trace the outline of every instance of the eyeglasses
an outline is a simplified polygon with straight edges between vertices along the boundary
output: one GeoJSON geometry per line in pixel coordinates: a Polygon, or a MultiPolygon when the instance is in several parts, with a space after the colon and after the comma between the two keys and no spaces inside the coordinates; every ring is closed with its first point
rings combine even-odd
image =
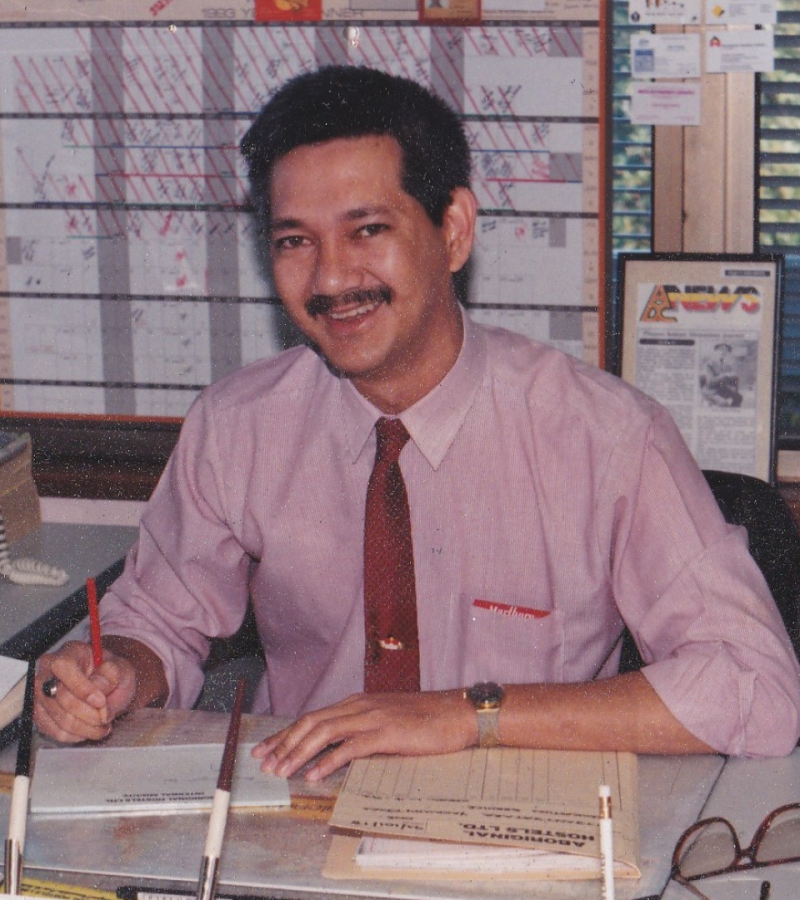
{"type": "MultiPolygon", "coordinates": [[[[742,849],[734,828],[729,821],[721,817],[708,818],[695,823],[681,835],[674,850],[670,876],[703,900],[710,900],[692,882],[711,876],[792,862],[800,860],[800,802],[775,808],[760,824],[749,846],[742,849]]],[[[770,888],[769,881],[761,884],[760,900],[767,900],[770,888]]]]}

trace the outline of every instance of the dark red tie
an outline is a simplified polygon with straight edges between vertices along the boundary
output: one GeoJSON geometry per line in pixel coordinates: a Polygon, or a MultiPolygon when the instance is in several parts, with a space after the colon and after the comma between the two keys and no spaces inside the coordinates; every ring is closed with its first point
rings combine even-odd
{"type": "Polygon", "coordinates": [[[416,691],[420,690],[419,671],[419,654],[413,552],[408,498],[399,464],[399,455],[410,436],[400,420],[381,418],[376,424],[377,444],[375,463],[367,490],[364,553],[364,585],[366,642],[365,665],[365,692],[416,691]]]}

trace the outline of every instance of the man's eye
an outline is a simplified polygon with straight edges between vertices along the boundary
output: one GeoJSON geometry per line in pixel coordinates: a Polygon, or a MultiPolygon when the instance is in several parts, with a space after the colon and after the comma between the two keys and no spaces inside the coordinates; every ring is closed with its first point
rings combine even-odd
{"type": "Polygon", "coordinates": [[[358,231],[359,235],[366,237],[371,237],[383,232],[388,229],[388,225],[381,223],[370,223],[360,227],[358,231]]]}
{"type": "Polygon", "coordinates": [[[293,249],[303,246],[304,241],[305,239],[299,235],[290,235],[282,237],[272,239],[272,247],[278,251],[293,249]]]}

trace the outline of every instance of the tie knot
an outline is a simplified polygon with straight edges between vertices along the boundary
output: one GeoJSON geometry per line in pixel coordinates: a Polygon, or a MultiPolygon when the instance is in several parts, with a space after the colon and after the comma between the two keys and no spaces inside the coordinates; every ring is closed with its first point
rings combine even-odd
{"type": "Polygon", "coordinates": [[[394,463],[398,461],[400,453],[410,437],[408,432],[399,418],[390,419],[381,417],[376,424],[377,445],[376,452],[376,462],[394,463]]]}

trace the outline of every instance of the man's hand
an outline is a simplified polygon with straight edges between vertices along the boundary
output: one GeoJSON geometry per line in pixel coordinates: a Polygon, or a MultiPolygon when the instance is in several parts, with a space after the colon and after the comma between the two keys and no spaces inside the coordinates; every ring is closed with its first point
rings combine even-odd
{"type": "Polygon", "coordinates": [[[79,642],[68,642],[57,653],[42,655],[39,665],[36,680],[34,720],[41,733],[62,742],[75,743],[87,740],[99,740],[110,734],[112,721],[130,706],[136,695],[137,678],[134,666],[128,660],[109,651],[105,651],[103,665],[94,669],[91,645],[79,642]],[[58,680],[55,697],[46,697],[41,688],[51,677],[58,680]]]}
{"type": "MultiPolygon", "coordinates": [[[[306,774],[306,780],[318,781],[352,760],[374,754],[421,755],[453,752],[476,745],[478,738],[477,714],[471,703],[464,699],[462,691],[356,695],[330,707],[311,713],[254,747],[253,755],[263,760],[261,770],[287,777],[319,755],[306,774]]],[[[715,750],[688,731],[671,713],[640,671],[589,683],[506,685],[500,720],[500,738],[503,746],[546,749],[623,751],[663,754],[708,753],[715,750]]]]}
{"type": "Polygon", "coordinates": [[[460,690],[440,692],[369,694],[354,695],[335,705],[304,715],[293,724],[260,743],[253,750],[253,755],[263,760],[261,770],[284,777],[291,775],[315,757],[322,754],[305,775],[307,781],[319,781],[352,760],[379,754],[424,755],[458,751],[473,745],[477,742],[477,724],[475,710],[460,690]]]}

